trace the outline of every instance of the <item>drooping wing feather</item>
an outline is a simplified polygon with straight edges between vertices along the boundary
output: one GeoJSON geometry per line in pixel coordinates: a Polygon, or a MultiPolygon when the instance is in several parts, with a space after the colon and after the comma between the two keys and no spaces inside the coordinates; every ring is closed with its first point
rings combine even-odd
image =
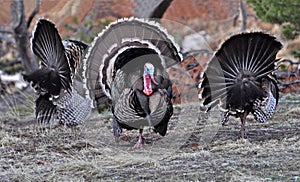
{"type": "MultiPolygon", "coordinates": [[[[49,21],[44,19],[40,19],[37,23],[34,31],[33,32],[33,37],[31,41],[32,43],[32,50],[35,55],[41,59],[42,63],[41,62],[42,69],[46,69],[55,73],[51,74],[54,75],[52,79],[45,80],[50,82],[57,79],[60,85],[56,85],[58,84],[53,82],[52,87],[58,87],[62,86],[63,89],[70,91],[71,77],[71,72],[67,58],[65,54],[65,49],[62,43],[61,38],[54,24],[49,21]]],[[[62,88],[56,88],[56,90],[60,90],[62,88]]],[[[45,88],[48,89],[50,88],[45,88]]]]}
{"type": "Polygon", "coordinates": [[[279,96],[279,90],[275,78],[270,75],[270,76],[265,77],[263,80],[262,87],[265,92],[266,92],[266,96],[260,99],[261,98],[256,99],[253,104],[253,110],[252,112],[256,120],[260,122],[264,122],[269,119],[271,119],[275,112],[276,107],[278,102],[279,96]]]}
{"type": "Polygon", "coordinates": [[[89,115],[91,111],[91,106],[90,100],[87,99],[78,94],[76,90],[73,87],[71,93],[62,91],[58,98],[53,98],[50,101],[50,95],[46,93],[46,94],[42,95],[40,94],[35,102],[36,102],[36,116],[38,123],[44,126],[54,126],[58,124],[66,125],[71,126],[77,125],[83,123],[89,115]]]}
{"type": "Polygon", "coordinates": [[[65,92],[67,93],[61,93],[60,97],[56,100],[55,100],[57,108],[57,116],[59,123],[64,125],[71,126],[77,125],[83,123],[85,120],[89,115],[91,111],[91,104],[90,100],[83,97],[79,94],[77,92],[73,87],[71,93],[65,92]]]}

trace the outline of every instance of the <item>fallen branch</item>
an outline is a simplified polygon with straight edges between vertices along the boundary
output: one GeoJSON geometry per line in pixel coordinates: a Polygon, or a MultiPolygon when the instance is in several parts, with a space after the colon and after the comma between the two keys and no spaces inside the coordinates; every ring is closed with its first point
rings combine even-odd
{"type": "Polygon", "coordinates": [[[0,33],[0,39],[4,40],[5,42],[15,44],[16,43],[15,39],[8,36],[4,34],[0,33]]]}
{"type": "Polygon", "coordinates": [[[13,34],[13,31],[10,30],[0,29],[0,33],[5,34],[13,34]]]}
{"type": "Polygon", "coordinates": [[[284,87],[295,84],[299,84],[300,82],[300,80],[294,80],[286,82],[278,81],[278,84],[281,86],[286,86],[284,87]]]}

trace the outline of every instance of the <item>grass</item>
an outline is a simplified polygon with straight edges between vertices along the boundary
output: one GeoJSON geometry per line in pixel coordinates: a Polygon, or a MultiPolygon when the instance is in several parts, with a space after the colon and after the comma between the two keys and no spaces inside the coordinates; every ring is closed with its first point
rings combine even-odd
{"type": "Polygon", "coordinates": [[[23,118],[25,119],[2,118],[0,122],[0,181],[67,181],[71,180],[80,181],[102,180],[133,181],[141,180],[146,181],[198,181],[299,181],[300,155],[300,138],[299,103],[285,101],[281,102],[273,119],[265,123],[257,123],[250,117],[247,124],[248,140],[237,139],[240,125],[240,121],[232,117],[225,127],[216,125],[217,121],[214,114],[205,115],[199,111],[197,102],[174,107],[174,114],[170,123],[167,137],[161,137],[146,130],[144,136],[148,141],[140,151],[132,149],[139,131],[128,131],[124,130],[122,135],[125,136],[118,146],[114,141],[111,125],[111,114],[107,113],[100,115],[95,112],[84,125],[73,128],[60,127],[44,131],[37,128],[33,119],[23,118]]]}

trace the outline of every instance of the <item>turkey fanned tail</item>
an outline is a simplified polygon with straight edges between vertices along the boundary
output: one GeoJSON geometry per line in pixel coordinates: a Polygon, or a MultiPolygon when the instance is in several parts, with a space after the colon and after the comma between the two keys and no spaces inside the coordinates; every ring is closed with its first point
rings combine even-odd
{"type": "Polygon", "coordinates": [[[31,41],[32,45],[32,50],[35,55],[41,60],[41,69],[34,72],[25,77],[26,80],[30,82],[32,81],[33,86],[39,87],[43,89],[52,95],[59,95],[60,91],[62,88],[68,91],[71,91],[71,72],[69,64],[67,58],[65,54],[65,49],[59,34],[54,24],[49,21],[44,19],[40,19],[37,23],[34,31],[33,32],[33,37],[31,41]]]}
{"type": "Polygon", "coordinates": [[[202,104],[202,108],[206,107],[208,111],[215,106],[219,105],[222,113],[220,119],[222,124],[226,123],[230,115],[236,116],[241,118],[242,125],[241,134],[243,138],[246,118],[249,113],[253,113],[257,121],[263,122],[272,117],[275,111],[279,95],[275,77],[273,73],[277,61],[276,56],[282,45],[276,38],[268,34],[260,32],[252,32],[234,35],[224,42],[209,63],[202,82],[199,86],[199,98],[202,104]]]}

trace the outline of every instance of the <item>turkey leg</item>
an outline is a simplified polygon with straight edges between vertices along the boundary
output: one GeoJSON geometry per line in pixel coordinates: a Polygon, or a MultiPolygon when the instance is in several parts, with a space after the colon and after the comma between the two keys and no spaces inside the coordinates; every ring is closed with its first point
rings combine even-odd
{"type": "Polygon", "coordinates": [[[144,140],[142,136],[143,130],[144,129],[140,129],[139,131],[139,135],[138,140],[134,146],[133,148],[141,148],[143,143],[144,143],[144,140]]]}
{"type": "Polygon", "coordinates": [[[248,114],[248,112],[244,112],[244,114],[240,115],[241,123],[241,127],[240,134],[242,139],[245,139],[246,137],[245,128],[246,118],[248,114]]]}

